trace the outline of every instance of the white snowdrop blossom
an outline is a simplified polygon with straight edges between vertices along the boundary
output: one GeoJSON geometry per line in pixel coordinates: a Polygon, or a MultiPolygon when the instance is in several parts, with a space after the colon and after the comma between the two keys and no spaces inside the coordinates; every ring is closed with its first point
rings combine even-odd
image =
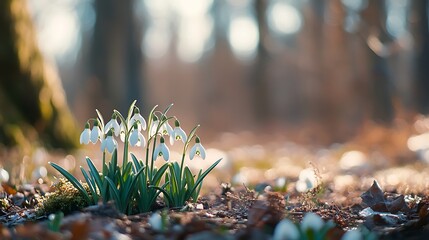
{"type": "Polygon", "coordinates": [[[157,117],[155,116],[153,116],[152,122],[150,128],[150,136],[155,136],[153,135],[157,134],[157,130],[159,123],[159,121],[157,117]]]}
{"type": "Polygon", "coordinates": [[[163,137],[161,137],[160,142],[160,144],[156,146],[155,150],[153,154],[153,160],[154,162],[157,158],[157,157],[161,156],[163,157],[165,161],[167,161],[169,160],[170,152],[168,148],[165,143],[165,141],[163,137]]]}
{"type": "Polygon", "coordinates": [[[102,135],[100,129],[98,121],[95,121],[92,129],[91,130],[90,137],[90,141],[94,144],[99,140],[97,139],[101,139],[102,135]]]}
{"type": "Polygon", "coordinates": [[[284,219],[278,223],[274,231],[273,238],[273,240],[298,240],[300,237],[300,233],[298,228],[291,220],[287,219],[284,219]]]}
{"type": "Polygon", "coordinates": [[[160,128],[160,133],[163,135],[170,135],[170,136],[174,134],[173,131],[173,129],[168,122],[169,121],[165,121],[164,125],[163,123],[162,126],[160,128]]]}
{"type": "Polygon", "coordinates": [[[170,144],[173,145],[175,140],[177,141],[180,140],[184,143],[186,143],[187,139],[186,133],[185,132],[180,126],[180,124],[178,120],[176,120],[175,123],[175,128],[173,130],[173,134],[170,135],[170,144]]]}
{"type": "Polygon", "coordinates": [[[201,157],[203,159],[205,159],[206,156],[205,149],[200,142],[199,136],[198,138],[197,136],[195,140],[195,144],[191,149],[189,155],[191,160],[197,155],[201,157]]]}
{"type": "Polygon", "coordinates": [[[112,134],[112,130],[110,130],[107,134],[106,138],[102,140],[101,146],[101,150],[103,153],[106,149],[109,153],[113,153],[113,152],[117,147],[117,143],[115,139],[113,138],[112,134]]]}
{"type": "Polygon", "coordinates": [[[296,190],[299,192],[305,192],[317,186],[318,184],[316,176],[313,169],[311,168],[306,168],[300,172],[298,181],[296,183],[296,190]]]}
{"type": "Polygon", "coordinates": [[[106,133],[111,129],[115,130],[114,131],[115,136],[118,136],[120,133],[120,128],[121,130],[119,123],[118,124],[116,117],[117,119],[115,112],[112,116],[112,119],[105,125],[104,132],[106,133]]]}
{"type": "Polygon", "coordinates": [[[142,128],[142,130],[146,130],[147,124],[144,118],[141,116],[139,108],[135,107],[134,110],[134,114],[130,120],[129,124],[132,125],[136,122],[138,123],[139,132],[142,128]]]}
{"type": "Polygon", "coordinates": [[[127,130],[124,122],[121,122],[120,127],[120,138],[122,142],[125,142],[125,138],[127,133],[126,132],[127,130]]]}
{"type": "Polygon", "coordinates": [[[149,217],[148,222],[154,230],[158,231],[162,231],[163,229],[163,225],[162,216],[157,212],[155,212],[149,217]]]}
{"type": "Polygon", "coordinates": [[[306,213],[301,223],[301,227],[302,231],[306,232],[308,229],[312,229],[315,232],[317,232],[323,227],[324,223],[324,222],[319,215],[315,214],[316,213],[308,212],[310,213],[306,213]]]}
{"type": "Polygon", "coordinates": [[[90,128],[90,124],[88,122],[85,124],[85,128],[82,132],[80,136],[80,144],[89,144],[90,140],[90,132],[91,134],[90,128]]]}
{"type": "Polygon", "coordinates": [[[146,145],[146,141],[144,137],[140,131],[139,130],[137,125],[134,125],[133,130],[132,130],[129,138],[129,142],[131,146],[140,146],[144,147],[146,145]]]}
{"type": "Polygon", "coordinates": [[[9,174],[4,168],[0,168],[0,182],[5,183],[3,182],[8,182],[9,180],[9,174]]]}
{"type": "Polygon", "coordinates": [[[362,240],[364,239],[360,231],[356,229],[348,231],[342,236],[341,240],[362,240]]]}

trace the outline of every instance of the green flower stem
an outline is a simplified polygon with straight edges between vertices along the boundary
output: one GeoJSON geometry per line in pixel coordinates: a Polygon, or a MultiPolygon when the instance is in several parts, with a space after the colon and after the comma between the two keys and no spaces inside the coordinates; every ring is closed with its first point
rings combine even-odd
{"type": "MultiPolygon", "coordinates": [[[[184,149],[182,156],[180,168],[180,170],[179,183],[178,183],[181,188],[183,188],[182,183],[183,169],[185,156],[186,154],[186,148],[187,150],[186,143],[184,149]]],[[[184,183],[187,181],[183,181],[184,183]]]]}
{"type": "Polygon", "coordinates": [[[108,172],[104,172],[104,168],[105,170],[104,166],[106,165],[106,163],[105,159],[106,155],[105,151],[103,151],[102,162],[103,163],[102,168],[103,178],[107,173],[108,172]]]}
{"type": "MultiPolygon", "coordinates": [[[[181,162],[180,169],[180,176],[179,181],[181,181],[183,176],[184,168],[183,169],[185,156],[190,143],[195,136],[195,134],[196,130],[201,126],[199,125],[198,125],[194,127],[189,134],[187,140],[184,145],[181,162]]],[[[182,186],[179,182],[180,187],[182,188],[185,186],[182,186]]],[[[182,181],[185,183],[186,183],[186,181],[182,181]]]]}
{"type": "MultiPolygon", "coordinates": [[[[148,171],[149,155],[149,141],[148,139],[148,143],[146,147],[146,159],[144,169],[145,167],[145,179],[146,177],[145,182],[149,181],[148,180],[148,171]]],[[[151,184],[151,180],[150,178],[150,182],[151,184]]]]}
{"type": "Polygon", "coordinates": [[[128,146],[129,148],[128,131],[125,136],[124,147],[124,153],[123,158],[122,169],[124,169],[126,164],[128,161],[128,146]]]}
{"type": "MultiPolygon", "coordinates": [[[[150,180],[151,185],[152,183],[152,178],[154,161],[156,160],[156,156],[154,156],[155,150],[157,139],[157,134],[155,134],[153,143],[152,154],[152,159],[150,163],[151,163],[150,170],[149,174],[150,174],[149,178],[150,180]]],[[[159,129],[160,128],[157,128],[157,132],[159,129]]]]}

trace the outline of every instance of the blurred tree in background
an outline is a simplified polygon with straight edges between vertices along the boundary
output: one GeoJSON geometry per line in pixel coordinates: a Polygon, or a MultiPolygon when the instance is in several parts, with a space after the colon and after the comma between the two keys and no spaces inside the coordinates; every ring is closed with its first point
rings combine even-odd
{"type": "MultiPolygon", "coordinates": [[[[95,24],[89,54],[89,76],[100,83],[102,99],[107,97],[110,103],[115,103],[115,108],[126,109],[133,100],[139,99],[139,105],[143,105],[141,90],[142,80],[142,57],[140,47],[142,36],[140,31],[141,27],[141,23],[137,21],[133,13],[133,0],[115,1],[117,0],[96,0],[94,4],[96,15],[95,24]]],[[[93,98],[93,103],[98,105],[103,109],[105,108],[110,109],[113,107],[107,107],[108,103],[101,101],[97,98],[93,98]]]]}
{"type": "Polygon", "coordinates": [[[77,134],[74,123],[74,119],[69,111],[61,81],[54,68],[45,61],[38,48],[32,21],[26,7],[27,2],[23,0],[5,0],[0,2],[0,107],[1,111],[0,118],[0,144],[7,146],[31,147],[37,145],[36,142],[49,147],[73,148],[77,146],[77,134]]]}
{"type": "Polygon", "coordinates": [[[345,141],[357,133],[369,122],[391,126],[398,117],[408,120],[417,113],[427,113],[429,109],[429,54],[428,3],[424,0],[336,0],[326,1],[312,0],[304,1],[282,0],[139,0],[113,1],[91,0],[49,1],[27,0],[39,35],[38,42],[45,56],[56,60],[71,109],[83,127],[85,120],[93,115],[96,107],[109,116],[103,109],[117,108],[123,112],[133,99],[137,99],[144,112],[156,104],[164,106],[174,102],[184,122],[197,122],[205,126],[205,131],[216,134],[220,131],[233,131],[267,129],[303,129],[311,125],[308,140],[325,143],[345,141]],[[318,139],[316,132],[325,134],[318,139]]]}

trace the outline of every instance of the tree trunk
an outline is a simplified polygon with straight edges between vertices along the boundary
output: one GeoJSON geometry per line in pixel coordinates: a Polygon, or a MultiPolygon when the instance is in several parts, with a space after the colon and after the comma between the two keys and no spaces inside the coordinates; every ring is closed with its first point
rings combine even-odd
{"type": "Polygon", "coordinates": [[[25,0],[1,0],[0,5],[0,106],[1,111],[0,118],[0,144],[11,146],[30,147],[36,140],[49,147],[76,148],[78,137],[72,116],[68,108],[64,92],[59,78],[52,66],[46,63],[37,46],[34,29],[27,8],[25,0]]]}
{"type": "MultiPolygon", "coordinates": [[[[112,0],[98,0],[94,2],[97,15],[92,42],[90,61],[92,66],[90,74],[101,83],[103,97],[106,98],[108,103],[113,105],[123,112],[127,111],[130,103],[135,99],[139,100],[139,106],[144,105],[141,98],[142,61],[140,45],[141,41],[141,37],[139,25],[135,19],[133,12],[133,0],[120,1],[112,0]]],[[[106,106],[101,99],[95,100],[100,107],[111,109],[113,106],[106,106]]]]}
{"type": "Polygon", "coordinates": [[[259,33],[259,41],[257,47],[257,55],[254,66],[255,66],[251,72],[251,83],[252,95],[254,110],[255,118],[256,122],[260,124],[267,120],[270,120],[271,116],[269,96],[268,91],[269,91],[268,86],[269,85],[268,80],[266,73],[268,65],[269,58],[269,54],[267,50],[265,45],[264,38],[268,33],[268,28],[266,18],[267,0],[255,0],[255,10],[259,33]]]}
{"type": "Polygon", "coordinates": [[[429,46],[429,35],[428,12],[429,2],[426,0],[420,0],[416,1],[413,1],[413,11],[416,11],[415,15],[417,19],[416,27],[413,32],[416,44],[415,50],[416,54],[416,93],[416,97],[417,107],[418,111],[428,115],[429,111],[429,46]]]}
{"type": "Polygon", "coordinates": [[[390,124],[394,118],[393,97],[393,89],[390,70],[387,61],[387,57],[382,54],[382,48],[388,45],[392,42],[385,29],[385,22],[386,18],[385,7],[385,0],[374,0],[368,2],[369,4],[367,9],[363,12],[364,16],[363,17],[367,20],[368,28],[367,40],[368,46],[369,65],[372,66],[370,77],[372,84],[372,89],[370,89],[371,97],[371,101],[373,106],[372,111],[372,117],[375,121],[386,124],[390,124]],[[370,46],[371,41],[380,41],[384,46],[379,47],[379,49],[370,46]]]}

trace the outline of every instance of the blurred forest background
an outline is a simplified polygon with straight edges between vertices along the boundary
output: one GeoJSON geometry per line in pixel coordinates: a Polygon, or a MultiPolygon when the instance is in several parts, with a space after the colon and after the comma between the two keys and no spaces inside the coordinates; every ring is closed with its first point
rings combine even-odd
{"type": "MultiPolygon", "coordinates": [[[[65,102],[51,105],[63,110],[67,103],[76,120],[76,131],[83,129],[86,119],[95,116],[95,108],[99,109],[107,119],[114,107],[124,113],[135,98],[138,105],[147,113],[156,103],[163,107],[174,102],[173,114],[177,115],[187,130],[197,123],[201,123],[203,133],[210,137],[222,132],[259,131],[302,131],[308,127],[307,140],[324,144],[346,140],[352,137],[369,121],[390,126],[398,117],[410,121],[416,113],[429,113],[429,56],[428,1],[422,0],[182,0],[64,0],[60,1],[40,0],[5,0],[1,5],[2,16],[28,15],[27,28],[24,32],[34,31],[34,37],[24,35],[20,41],[33,42],[35,49],[40,49],[40,58],[53,72],[58,71],[56,77],[44,77],[58,81],[48,102],[65,102]]],[[[3,127],[10,110],[3,106],[22,98],[12,96],[6,85],[23,80],[7,72],[15,71],[2,58],[0,74],[3,127]]],[[[0,29],[22,29],[22,24],[12,24],[2,17],[0,29]]],[[[20,44],[5,44],[5,36],[0,34],[1,54],[12,45],[19,49],[20,44]]],[[[32,120],[29,125],[36,125],[36,129],[48,129],[49,123],[40,126],[40,121],[32,120]]],[[[47,91],[35,95],[32,102],[43,101],[47,91]]],[[[18,104],[16,108],[28,111],[28,104],[18,104]]],[[[25,96],[31,88],[29,84],[22,88],[25,96]]],[[[27,65],[35,64],[35,58],[29,58],[27,65]]],[[[54,120],[57,115],[70,116],[65,114],[51,114],[54,120]]],[[[64,124],[52,132],[66,128],[64,124]]]]}

